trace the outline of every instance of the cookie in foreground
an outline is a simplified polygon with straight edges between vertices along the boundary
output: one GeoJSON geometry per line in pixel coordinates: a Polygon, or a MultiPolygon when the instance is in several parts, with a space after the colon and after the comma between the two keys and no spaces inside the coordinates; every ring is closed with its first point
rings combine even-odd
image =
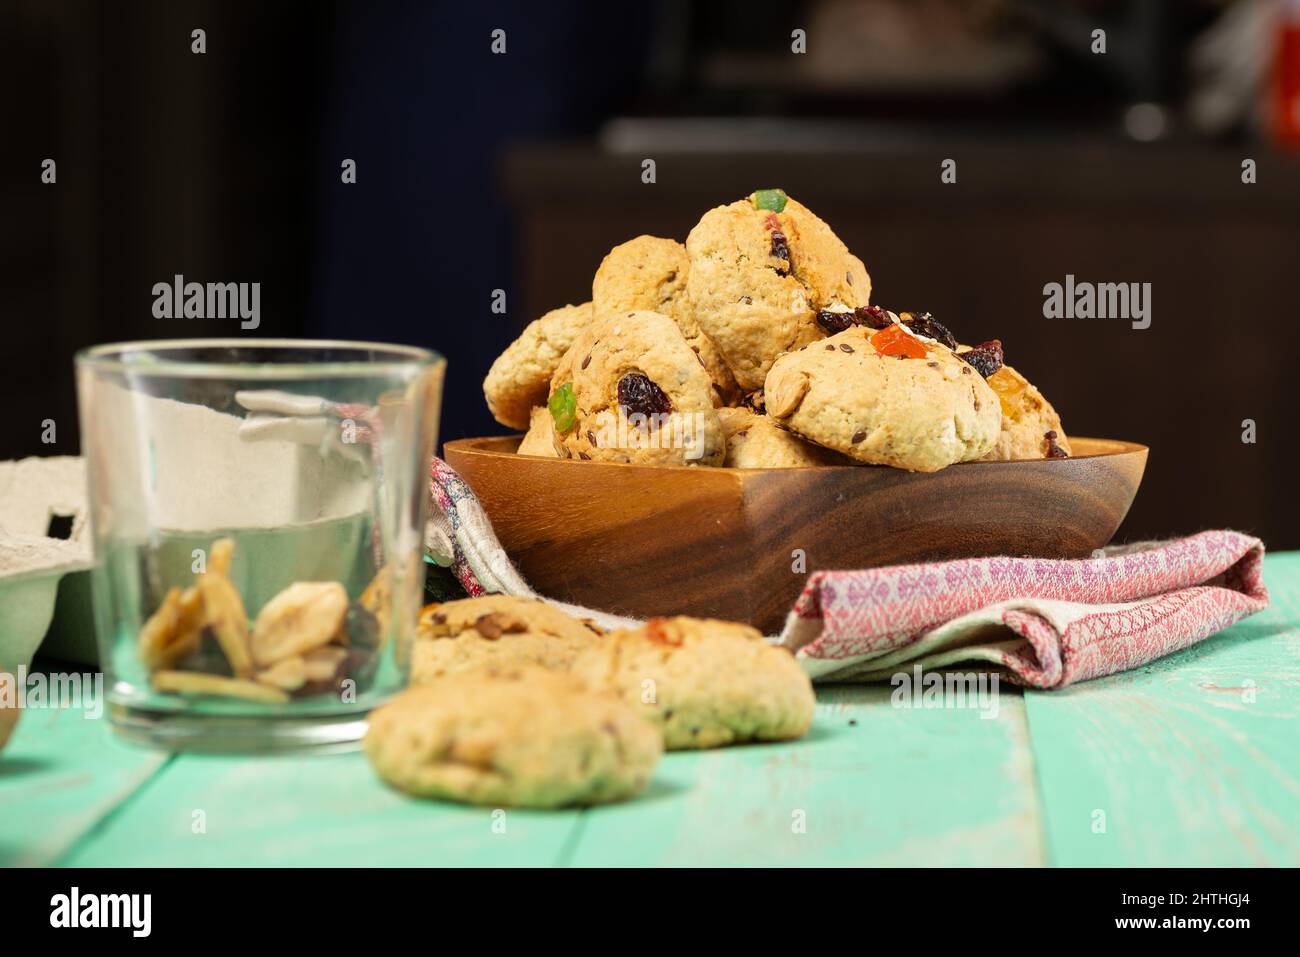
{"type": "Polygon", "coordinates": [[[373,713],[363,747],[378,776],[391,786],[412,795],[488,806],[546,808],[605,803],[629,798],[644,790],[662,753],[662,738],[656,727],[631,706],[611,695],[594,692],[572,677],[526,666],[518,669],[487,670],[451,676],[403,692],[373,713]]]}
{"type": "Polygon", "coordinates": [[[536,598],[491,595],[426,606],[421,615],[412,657],[411,684],[424,683],[451,674],[487,666],[510,667],[533,665],[556,670],[566,670],[578,654],[602,639],[601,631],[536,598]]]}
{"type": "Polygon", "coordinates": [[[717,620],[676,617],[651,620],[640,628],[613,632],[601,643],[580,655],[571,672],[594,688],[611,689],[662,729],[667,750],[709,748],[751,741],[794,740],[807,732],[813,719],[815,699],[810,680],[789,651],[770,645],[754,627],[717,620]]]}

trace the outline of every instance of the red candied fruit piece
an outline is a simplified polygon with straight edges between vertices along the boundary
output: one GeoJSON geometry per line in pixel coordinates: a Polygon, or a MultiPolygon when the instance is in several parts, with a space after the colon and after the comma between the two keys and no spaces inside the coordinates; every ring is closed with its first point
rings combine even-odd
{"type": "Polygon", "coordinates": [[[646,623],[645,631],[648,638],[656,643],[676,647],[683,645],[683,637],[679,629],[670,626],[667,620],[660,618],[653,618],[646,623]]]}

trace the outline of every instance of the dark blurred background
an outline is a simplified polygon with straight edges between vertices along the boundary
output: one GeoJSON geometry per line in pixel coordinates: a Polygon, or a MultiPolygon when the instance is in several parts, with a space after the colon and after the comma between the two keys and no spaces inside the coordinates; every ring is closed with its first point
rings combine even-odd
{"type": "Polygon", "coordinates": [[[1146,481],[1120,537],[1132,539],[1225,525],[1259,533],[1273,548],[1300,548],[1292,437],[1300,325],[1294,311],[1300,240],[1300,4],[1288,0],[1091,2],[856,0],[593,3],[83,3],[7,0],[0,4],[0,307],[6,428],[0,431],[0,458],[78,452],[71,354],[91,342],[200,335],[330,336],[427,344],[450,359],[442,438],[496,433],[479,388],[491,360],[541,310],[589,298],[591,274],[609,247],[642,232],[683,238],[705,209],[777,185],[817,211],[867,263],[880,305],[930,310],[967,342],[1000,336],[1010,360],[1054,401],[1069,433],[1133,439],[1152,446],[1146,481]],[[151,286],[177,273],[196,281],[262,282],[262,328],[242,334],[236,322],[153,318],[151,286]],[[1094,282],[1151,282],[1153,325],[1139,332],[1122,320],[1044,320],[1042,287],[1069,274],[1094,282]],[[57,184],[41,184],[41,161],[57,160],[57,184]],[[940,163],[957,160],[957,183],[940,183],[940,163]],[[357,184],[340,182],[340,163],[356,160],[357,184]],[[58,422],[57,443],[41,444],[43,420],[58,422]],[[206,31],[206,54],[191,53],[193,29],[206,31]],[[643,159],[656,160],[656,183],[641,182],[643,159]],[[1257,443],[1242,443],[1243,419],[1256,422],[1257,443]],[[495,289],[507,292],[506,315],[491,311],[495,289]],[[492,53],[492,30],[505,30],[506,53],[492,53]],[[1241,182],[1246,158],[1257,162],[1257,183],[1241,182]],[[806,53],[792,52],[793,30],[806,31],[806,53]],[[1094,29],[1106,30],[1106,53],[1093,53],[1094,29]]]}

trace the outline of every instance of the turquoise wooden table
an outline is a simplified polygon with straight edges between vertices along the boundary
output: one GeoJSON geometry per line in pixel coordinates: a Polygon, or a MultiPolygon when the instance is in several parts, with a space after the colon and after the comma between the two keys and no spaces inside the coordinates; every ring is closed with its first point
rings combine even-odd
{"type": "Polygon", "coordinates": [[[1268,556],[1264,573],[1274,601],[1269,610],[1192,648],[1135,671],[1056,692],[1003,691],[995,719],[975,710],[894,708],[888,685],[821,689],[815,725],[805,740],[792,744],[667,755],[646,795],[627,805],[559,813],[505,812],[415,801],[381,787],[360,754],[252,758],[160,754],[118,742],[103,720],[88,720],[78,711],[29,711],[0,760],[0,865],[1300,865],[1300,552],[1268,556]]]}

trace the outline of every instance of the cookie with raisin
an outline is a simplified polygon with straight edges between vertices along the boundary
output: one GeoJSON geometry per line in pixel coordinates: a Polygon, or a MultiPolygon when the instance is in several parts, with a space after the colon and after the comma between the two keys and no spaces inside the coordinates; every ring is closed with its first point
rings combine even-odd
{"type": "Polygon", "coordinates": [[[552,419],[548,409],[540,406],[531,410],[528,430],[516,450],[517,454],[551,458],[557,458],[555,447],[552,419]]]}
{"type": "Polygon", "coordinates": [[[759,389],[777,356],[799,348],[825,335],[815,320],[819,311],[835,308],[850,309],[868,304],[872,284],[864,266],[826,224],[811,211],[778,191],[766,190],[705,213],[685,241],[689,260],[688,292],[698,324],[717,346],[743,392],[759,389]]]}
{"type": "Polygon", "coordinates": [[[739,396],[735,380],[714,343],[700,328],[687,294],[688,259],[685,247],[674,240],[643,235],[615,247],[605,256],[593,279],[592,300],[595,313],[616,313],[642,310],[657,312],[673,319],[713,381],[715,406],[731,405],[739,396]]]}
{"type": "Polygon", "coordinates": [[[713,383],[672,319],[653,311],[601,314],[579,336],[561,361],[552,380],[548,406],[557,438],[557,451],[562,457],[611,462],[678,465],[720,465],[725,455],[725,441],[713,397],[713,383]]]}
{"type": "Polygon", "coordinates": [[[893,322],[881,330],[857,325],[775,360],[763,387],[768,415],[805,439],[837,451],[858,462],[931,473],[957,462],[979,459],[994,449],[1000,430],[1001,414],[997,396],[976,369],[944,344],[893,322]]]}

